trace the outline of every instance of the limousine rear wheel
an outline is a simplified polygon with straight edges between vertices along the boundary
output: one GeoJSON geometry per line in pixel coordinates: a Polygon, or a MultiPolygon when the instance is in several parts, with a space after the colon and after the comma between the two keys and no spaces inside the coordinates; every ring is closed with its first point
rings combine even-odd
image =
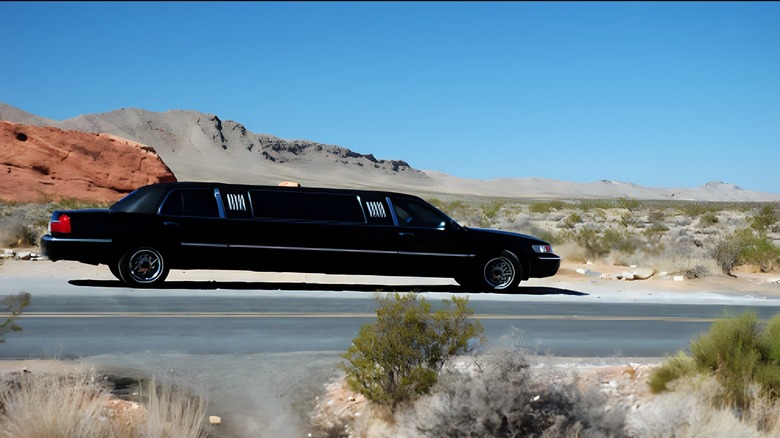
{"type": "Polygon", "coordinates": [[[157,285],[163,282],[169,273],[169,269],[164,259],[162,252],[152,247],[138,247],[128,251],[122,256],[118,262],[118,271],[123,281],[131,287],[149,287],[157,285]]]}
{"type": "Polygon", "coordinates": [[[483,286],[490,290],[502,290],[513,289],[519,284],[522,272],[522,268],[516,256],[509,251],[503,251],[499,256],[490,258],[483,264],[482,275],[483,286]]]}

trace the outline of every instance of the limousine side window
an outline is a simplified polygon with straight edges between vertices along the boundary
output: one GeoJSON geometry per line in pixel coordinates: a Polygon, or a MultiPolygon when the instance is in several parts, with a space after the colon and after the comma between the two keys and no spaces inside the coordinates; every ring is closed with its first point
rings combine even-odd
{"type": "Polygon", "coordinates": [[[225,210],[226,218],[234,218],[247,219],[251,217],[251,209],[245,192],[235,193],[228,192],[226,193],[222,193],[222,200],[225,210]]]}
{"type": "Polygon", "coordinates": [[[425,204],[420,203],[412,200],[400,199],[392,199],[393,208],[398,220],[399,226],[404,227],[419,227],[445,229],[447,219],[441,213],[425,204]]]}
{"type": "Polygon", "coordinates": [[[220,216],[214,189],[174,189],[169,194],[165,200],[160,210],[160,214],[165,215],[178,216],[211,217],[216,218],[220,216]]]}
{"type": "Polygon", "coordinates": [[[289,191],[254,190],[250,192],[250,196],[254,218],[275,219],[300,220],[365,223],[365,218],[357,197],[352,195],[317,193],[308,193],[289,191]]]}

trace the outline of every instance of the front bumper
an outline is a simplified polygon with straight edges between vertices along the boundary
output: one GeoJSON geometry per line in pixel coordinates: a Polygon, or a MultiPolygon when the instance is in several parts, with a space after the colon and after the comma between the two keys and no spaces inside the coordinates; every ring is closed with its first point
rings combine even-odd
{"type": "Polygon", "coordinates": [[[530,267],[530,273],[529,277],[534,278],[541,278],[553,276],[557,273],[560,267],[561,261],[560,257],[553,254],[542,257],[538,257],[534,264],[533,262],[530,267]]]}

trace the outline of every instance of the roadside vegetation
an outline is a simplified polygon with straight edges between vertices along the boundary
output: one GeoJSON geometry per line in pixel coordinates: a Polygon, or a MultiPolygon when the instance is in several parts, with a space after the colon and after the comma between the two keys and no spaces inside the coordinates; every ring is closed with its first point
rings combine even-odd
{"type": "MultiPolygon", "coordinates": [[[[365,385],[354,385],[354,361],[349,361],[344,379],[316,409],[312,421],[315,437],[436,437],[451,436],[466,437],[507,436],[565,437],[574,436],[601,437],[749,437],[766,438],[780,436],[780,314],[762,325],[755,313],[748,311],[739,316],[722,318],[690,343],[690,353],[680,352],[655,367],[644,382],[655,396],[622,404],[610,399],[603,385],[582,382],[576,374],[533,365],[529,351],[520,346],[520,336],[499,348],[487,350],[482,342],[479,348],[448,356],[424,373],[407,373],[408,388],[418,388],[413,397],[407,392],[384,392],[385,397],[374,397],[365,385]],[[331,407],[336,398],[346,398],[354,402],[351,406],[331,407]],[[365,396],[362,402],[343,391],[365,396]]],[[[364,354],[358,368],[370,371],[368,379],[384,382],[386,376],[420,361],[407,354],[393,355],[401,343],[415,346],[417,351],[440,351],[443,344],[466,346],[465,337],[478,332],[452,330],[447,341],[446,331],[431,332],[415,329],[434,318],[422,298],[393,294],[380,299],[377,314],[385,321],[366,325],[344,358],[351,359],[357,349],[368,351],[382,359],[371,360],[364,354]],[[391,342],[363,342],[367,336],[373,340],[395,340],[391,342]]],[[[438,313],[439,318],[461,321],[469,312],[464,300],[455,312],[438,313]]],[[[635,374],[637,369],[628,367],[624,373],[635,374]]]]}
{"type": "Polygon", "coordinates": [[[390,437],[583,436],[624,436],[625,412],[604,410],[605,396],[592,388],[581,389],[573,379],[566,381],[553,373],[540,373],[532,369],[527,352],[515,344],[492,351],[485,351],[481,325],[468,319],[472,313],[465,298],[453,297],[451,302],[444,300],[444,309],[431,312],[431,306],[422,298],[413,293],[402,295],[396,293],[378,297],[377,322],[364,325],[344,357],[344,387],[367,400],[367,415],[320,412],[313,417],[314,436],[331,437],[365,436],[390,437]]]}
{"type": "Polygon", "coordinates": [[[21,315],[23,311],[29,304],[31,295],[27,292],[20,292],[19,294],[8,296],[2,300],[3,315],[5,315],[5,320],[0,325],[0,343],[5,343],[5,335],[10,332],[16,332],[23,329],[15,323],[16,319],[21,315]]]}
{"type": "Polygon", "coordinates": [[[0,436],[19,438],[62,437],[97,438],[198,438],[211,436],[205,416],[205,400],[194,393],[185,391],[168,383],[161,383],[154,380],[142,385],[137,404],[121,400],[112,396],[110,390],[99,377],[91,374],[72,375],[25,373],[16,373],[4,378],[0,385],[0,436]]]}
{"type": "Polygon", "coordinates": [[[551,243],[565,260],[580,262],[590,261],[621,265],[642,265],[692,278],[709,275],[733,275],[736,268],[754,272],[776,272],[780,270],[780,203],[710,202],[621,199],[540,200],[461,198],[445,201],[436,198],[428,200],[465,226],[495,228],[533,235],[551,243]]]}
{"type": "Polygon", "coordinates": [[[680,399],[682,393],[695,405],[695,410],[680,410],[666,419],[669,424],[695,433],[684,436],[713,436],[708,431],[717,432],[717,436],[748,436],[771,437],[780,436],[780,314],[775,316],[762,326],[754,312],[747,311],[739,316],[724,318],[715,322],[707,332],[694,339],[689,346],[690,353],[680,352],[666,360],[651,376],[648,382],[653,392],[659,394],[672,392],[668,399],[680,399]]]}

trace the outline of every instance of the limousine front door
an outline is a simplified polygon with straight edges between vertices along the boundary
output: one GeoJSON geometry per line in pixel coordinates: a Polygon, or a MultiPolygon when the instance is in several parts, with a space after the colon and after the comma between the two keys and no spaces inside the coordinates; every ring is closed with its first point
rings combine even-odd
{"type": "Polygon", "coordinates": [[[454,277],[468,269],[474,257],[474,249],[470,247],[462,228],[430,205],[413,200],[399,198],[392,200],[393,209],[398,225],[395,235],[395,245],[398,251],[396,259],[399,268],[410,275],[454,277]]]}

